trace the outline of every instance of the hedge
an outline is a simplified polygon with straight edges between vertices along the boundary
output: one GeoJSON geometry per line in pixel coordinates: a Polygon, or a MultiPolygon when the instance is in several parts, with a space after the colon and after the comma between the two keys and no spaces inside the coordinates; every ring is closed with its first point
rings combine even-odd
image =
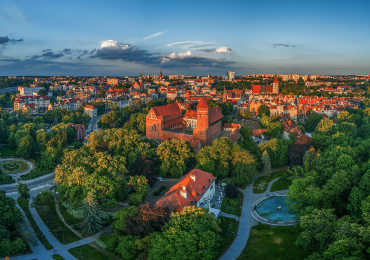
{"type": "Polygon", "coordinates": [[[51,250],[49,249],[53,249],[53,247],[46,238],[44,234],[41,231],[31,214],[29,208],[29,201],[24,199],[20,196],[17,200],[18,205],[22,208],[25,214],[41,243],[43,243],[46,249],[51,250]]]}

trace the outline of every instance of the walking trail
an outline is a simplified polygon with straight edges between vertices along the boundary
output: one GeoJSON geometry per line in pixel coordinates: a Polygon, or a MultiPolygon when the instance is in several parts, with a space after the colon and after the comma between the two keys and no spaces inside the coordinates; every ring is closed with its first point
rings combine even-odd
{"type": "MultiPolygon", "coordinates": [[[[32,216],[42,232],[50,243],[54,247],[52,250],[48,250],[42,245],[37,238],[38,244],[37,246],[30,245],[33,252],[32,254],[28,254],[26,255],[9,257],[10,260],[28,260],[32,259],[47,260],[53,260],[52,256],[55,252],[60,255],[66,260],[78,260],[73,255],[68,252],[69,249],[83,245],[91,243],[99,237],[99,233],[94,235],[78,241],[68,244],[64,245],[59,242],[49,230],[47,226],[44,223],[41,218],[38,214],[35,208],[29,207],[32,216]]],[[[31,195],[30,202],[32,199],[36,195],[31,195]]],[[[23,210],[17,205],[17,207],[21,209],[22,213],[24,214],[23,210]]],[[[27,224],[29,223],[26,217],[27,224]]],[[[61,218],[63,221],[65,219],[61,218]]]]}
{"type": "MultiPolygon", "coordinates": [[[[240,190],[244,195],[243,206],[236,238],[235,239],[232,244],[224,254],[224,255],[219,258],[219,260],[226,260],[237,259],[242,252],[248,240],[251,226],[250,224],[251,220],[252,201],[252,197],[257,194],[253,194],[253,186],[255,179],[263,176],[263,173],[258,174],[260,175],[255,176],[252,183],[247,186],[245,190],[240,190]]],[[[270,182],[267,188],[265,193],[259,194],[258,197],[266,196],[267,193],[272,195],[277,193],[275,192],[269,192],[270,187],[275,180],[270,182]]],[[[281,167],[271,171],[274,172],[278,171],[288,168],[286,167],[281,167]]],[[[284,193],[281,190],[280,193],[284,193]]]]}

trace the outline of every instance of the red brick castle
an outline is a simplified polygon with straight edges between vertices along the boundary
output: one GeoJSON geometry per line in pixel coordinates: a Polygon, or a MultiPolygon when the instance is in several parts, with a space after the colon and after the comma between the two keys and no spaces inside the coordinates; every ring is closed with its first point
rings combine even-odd
{"type": "Polygon", "coordinates": [[[222,120],[223,116],[219,107],[210,109],[205,99],[201,97],[196,111],[190,111],[193,116],[191,124],[192,134],[187,131],[182,131],[185,129],[190,127],[183,115],[177,102],[175,103],[158,107],[152,107],[146,118],[146,136],[151,139],[162,141],[173,139],[173,138],[183,140],[189,142],[194,149],[199,149],[200,145],[209,145],[215,136],[217,136],[222,130],[222,120]]]}

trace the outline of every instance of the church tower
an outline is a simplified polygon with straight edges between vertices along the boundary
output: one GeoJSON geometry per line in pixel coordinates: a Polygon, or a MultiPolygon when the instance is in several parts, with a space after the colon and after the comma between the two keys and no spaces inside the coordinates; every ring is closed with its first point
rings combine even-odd
{"type": "Polygon", "coordinates": [[[279,94],[279,82],[277,78],[275,78],[272,84],[273,90],[273,94],[279,94]]]}
{"type": "Polygon", "coordinates": [[[162,79],[163,78],[162,69],[160,72],[160,79],[162,79]]]}
{"type": "Polygon", "coordinates": [[[223,100],[223,103],[227,103],[227,96],[226,87],[224,86],[223,100]]]}

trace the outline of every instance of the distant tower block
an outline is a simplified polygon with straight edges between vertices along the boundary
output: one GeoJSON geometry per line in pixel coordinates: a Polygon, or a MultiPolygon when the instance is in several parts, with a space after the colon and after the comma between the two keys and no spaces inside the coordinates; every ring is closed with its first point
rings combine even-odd
{"type": "Polygon", "coordinates": [[[277,78],[275,78],[272,84],[273,88],[273,94],[279,94],[279,80],[278,82],[277,78]]]}

